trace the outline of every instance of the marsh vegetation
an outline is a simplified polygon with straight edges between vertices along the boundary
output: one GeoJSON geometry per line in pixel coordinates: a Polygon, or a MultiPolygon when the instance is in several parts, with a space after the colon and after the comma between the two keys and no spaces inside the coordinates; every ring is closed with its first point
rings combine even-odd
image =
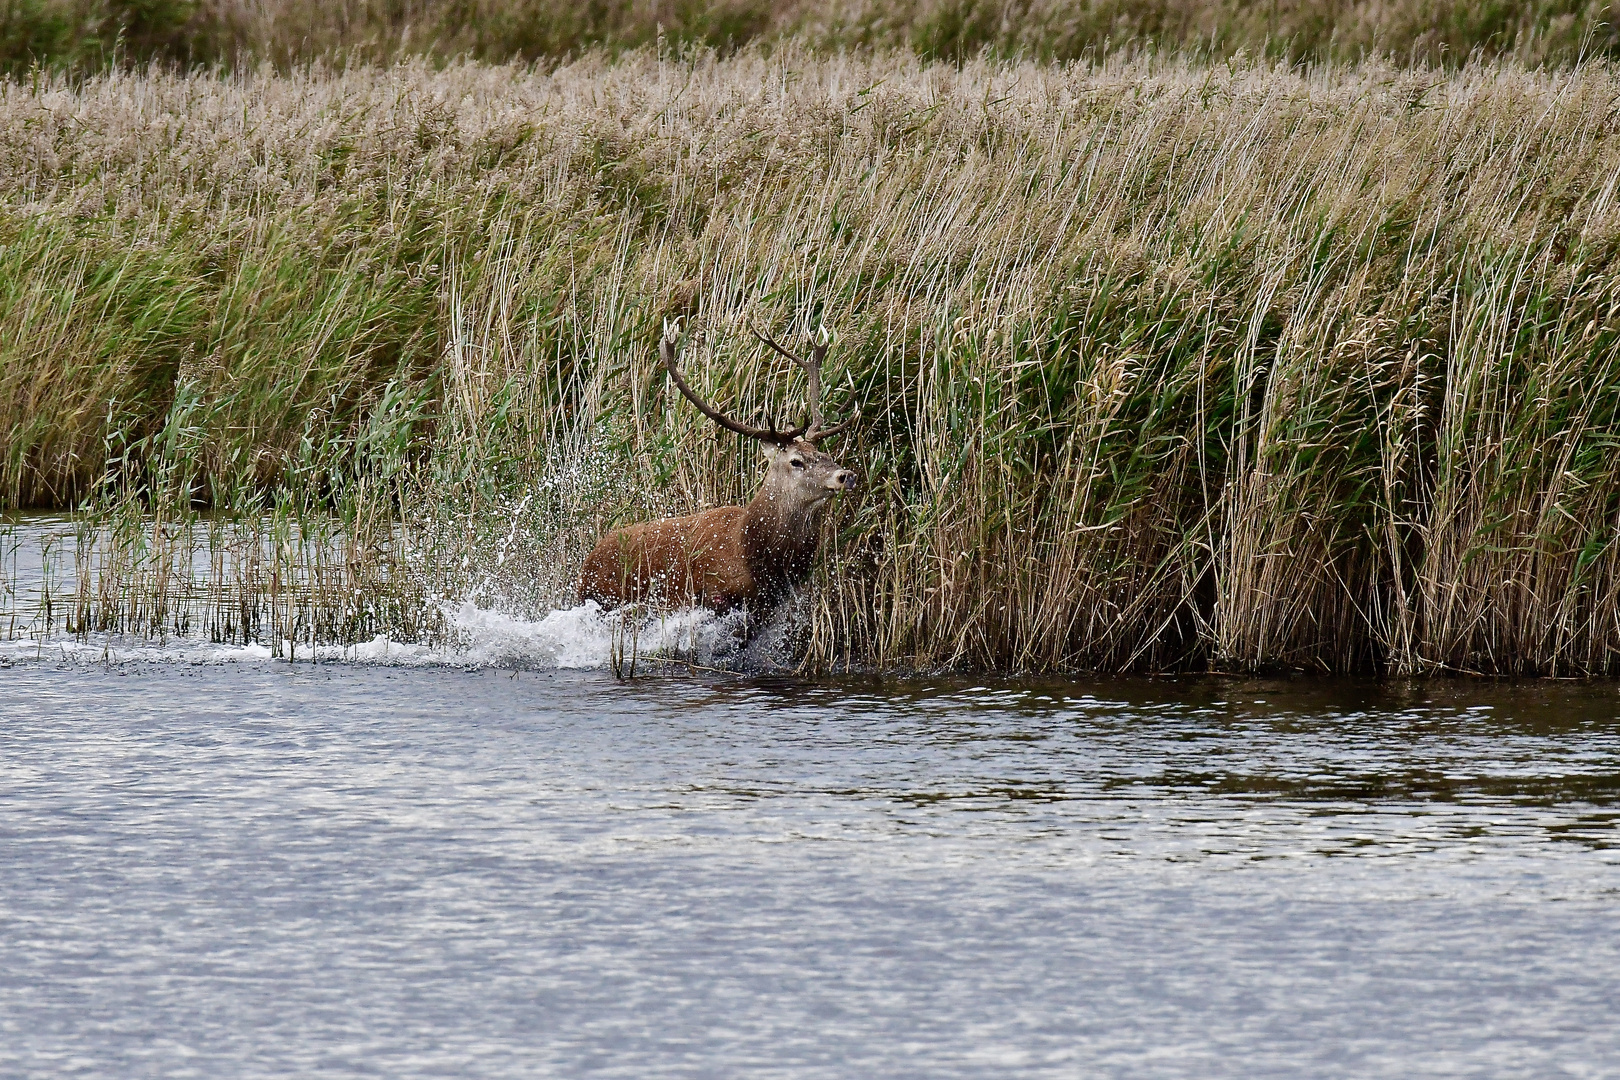
{"type": "MultiPolygon", "coordinates": [[[[467,62],[26,76],[0,85],[0,498],[8,509],[83,507],[115,581],[136,581],[172,537],[235,520],[264,543],[219,539],[218,581],[246,583],[260,553],[325,535],[335,545],[300,558],[335,584],[301,624],[329,638],[432,632],[419,615],[431,597],[466,596],[531,615],[568,602],[584,552],[608,524],[746,500],[757,482],[757,449],[685,408],[660,370],[655,347],[664,319],[682,318],[692,384],[737,415],[787,414],[804,394],[802,377],[743,331],[748,319],[785,338],[829,327],[828,393],[864,415],[842,457],[867,483],[832,516],[803,641],[812,666],[1062,669],[1269,668],[1574,674],[1620,670],[1620,273],[1620,74],[1601,61],[1563,69],[1481,59],[1452,68],[1122,54],[1062,66],[984,56],[937,64],[904,51],[829,55],[781,43],[726,53],[651,47],[538,67],[467,62]]],[[[134,601],[89,585],[79,627],[118,627],[134,601]]],[[[241,616],[216,625],[233,634],[265,633],[241,616]]]]}
{"type": "Polygon", "coordinates": [[[1356,61],[1370,56],[1452,67],[1474,56],[1563,65],[1620,51],[1613,0],[1404,0],[1398,4],[1342,0],[1293,0],[1260,4],[1230,0],[728,0],[252,0],[7,0],[0,4],[0,69],[23,73],[36,66],[93,70],[112,64],[160,60],[232,66],[267,61],[286,68],[320,56],[386,64],[411,56],[503,62],[575,56],[593,49],[621,52],[655,44],[726,49],[790,41],[825,51],[904,48],[927,58],[956,60],[981,54],[1048,61],[1093,58],[1123,49],[1189,53],[1213,59],[1245,54],[1292,61],[1356,61]]]}

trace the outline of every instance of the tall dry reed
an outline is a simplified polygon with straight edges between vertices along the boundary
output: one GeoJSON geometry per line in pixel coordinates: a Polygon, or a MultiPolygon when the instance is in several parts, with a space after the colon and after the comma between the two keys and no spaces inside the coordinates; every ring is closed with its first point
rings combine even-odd
{"type": "Polygon", "coordinates": [[[931,66],[905,55],[827,58],[781,50],[731,56],[588,58],[553,71],[466,65],[181,76],[159,72],[6,84],[0,92],[0,486],[13,507],[121,495],[163,505],[348,507],[411,520],[422,594],[470,594],[532,612],[565,601],[583,548],[610,523],[747,498],[758,474],[753,448],[715,430],[669,392],[652,348],[665,318],[685,317],[688,368],[702,391],[740,411],[784,407],[803,388],[741,329],[749,319],[791,336],[824,323],[837,333],[829,381],[865,423],[837,452],[867,475],[869,489],[836,512],[808,628],[813,663],[1022,669],[1220,667],[1580,673],[1620,669],[1620,483],[1614,450],[1620,394],[1620,75],[1601,65],[1561,73],[1477,63],[1454,72],[1369,65],[1309,69],[1143,58],[1061,67],[979,61],[931,66]]]}

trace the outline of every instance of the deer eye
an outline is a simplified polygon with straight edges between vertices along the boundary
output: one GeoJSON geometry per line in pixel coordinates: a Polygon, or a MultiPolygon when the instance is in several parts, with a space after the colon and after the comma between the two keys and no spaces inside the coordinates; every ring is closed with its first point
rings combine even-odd
{"type": "Polygon", "coordinates": [[[805,467],[805,462],[799,458],[793,458],[789,460],[792,467],[801,469],[805,467]]]}

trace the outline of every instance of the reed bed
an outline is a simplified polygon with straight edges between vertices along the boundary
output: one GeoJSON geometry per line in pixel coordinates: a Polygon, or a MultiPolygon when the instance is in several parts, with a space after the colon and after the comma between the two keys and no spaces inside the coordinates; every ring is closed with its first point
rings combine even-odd
{"type": "Polygon", "coordinates": [[[1584,57],[1614,57],[1620,49],[1620,14],[1612,0],[1407,0],[1401,3],[1325,0],[1254,3],[1236,0],[595,0],[127,0],[5,0],[0,3],[0,70],[24,74],[37,65],[84,70],[153,59],[232,66],[264,61],[290,67],[325,57],[385,64],[410,56],[503,62],[574,56],[597,47],[621,51],[655,44],[726,49],[788,40],[829,51],[878,48],[913,50],[924,57],[957,60],[982,53],[1045,60],[1082,59],[1127,48],[1226,57],[1242,54],[1294,61],[1352,60],[1376,56],[1453,67],[1471,57],[1509,56],[1531,64],[1572,64],[1584,57]]]}
{"type": "Polygon", "coordinates": [[[705,422],[667,387],[653,348],[665,319],[683,320],[686,365],[700,391],[741,413],[789,410],[804,387],[743,331],[748,319],[793,339],[830,327],[832,410],[860,408],[863,424],[835,450],[868,484],[836,510],[805,622],[805,662],[818,667],[1147,670],[1187,667],[1582,675],[1620,670],[1620,456],[1614,453],[1620,400],[1620,73],[1600,63],[1557,72],[1479,61],[1452,71],[1371,63],[1304,67],[1140,55],[1058,66],[980,58],[943,66],[902,54],[827,56],[779,49],[589,57],[554,69],[466,64],[218,73],[118,72],[71,82],[44,74],[0,85],[0,484],[10,507],[81,505],[171,515],[331,517],[335,534],[409,538],[410,588],[360,570],[346,586],[414,597],[463,596],[531,615],[571,601],[571,581],[586,548],[610,524],[748,498],[758,477],[757,451],[705,422]]]}

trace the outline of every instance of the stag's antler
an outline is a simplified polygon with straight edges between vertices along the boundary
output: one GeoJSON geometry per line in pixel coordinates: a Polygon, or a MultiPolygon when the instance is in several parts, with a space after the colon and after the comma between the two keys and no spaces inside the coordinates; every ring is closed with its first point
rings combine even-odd
{"type": "Polygon", "coordinates": [[[804,370],[807,376],[810,418],[805,427],[804,439],[813,444],[841,433],[850,427],[859,417],[859,412],[834,427],[823,429],[821,407],[821,370],[829,347],[824,328],[821,340],[813,344],[811,359],[806,360],[791,352],[772,338],[760,331],[750,322],[747,327],[757,339],[804,370]]]}
{"type": "Polygon", "coordinates": [[[660,341],[660,356],[664,366],[680,392],[706,416],[722,427],[750,438],[783,446],[789,445],[806,434],[812,425],[807,424],[785,431],[778,431],[770,419],[768,428],[756,428],[731,418],[709,404],[696,394],[685,381],[680,372],[675,359],[674,341],[667,325],[660,341]]]}

